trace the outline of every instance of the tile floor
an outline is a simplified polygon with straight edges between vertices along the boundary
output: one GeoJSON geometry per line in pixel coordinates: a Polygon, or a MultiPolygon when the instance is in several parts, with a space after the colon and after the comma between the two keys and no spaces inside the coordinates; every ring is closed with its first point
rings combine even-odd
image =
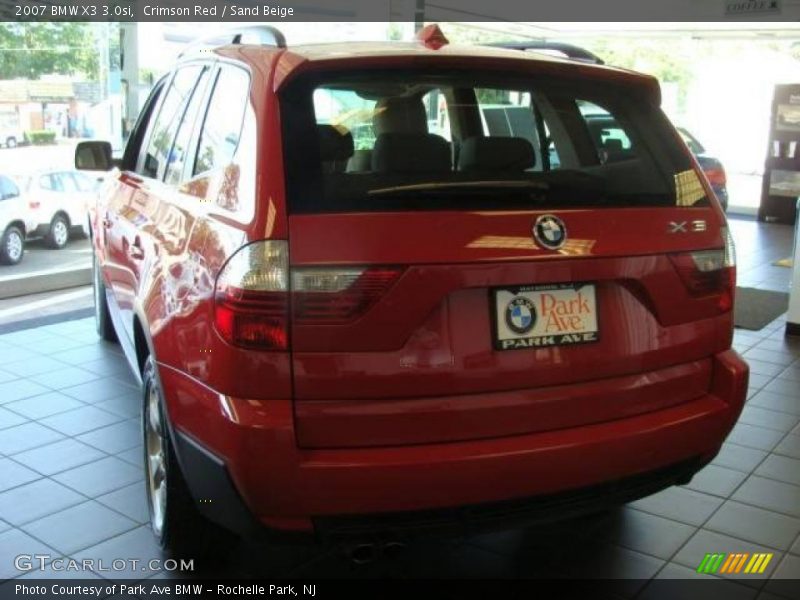
{"type": "MultiPolygon", "coordinates": [[[[776,554],[763,577],[728,577],[726,598],[800,598],[800,339],[785,339],[783,317],[757,332],[736,330],[735,346],[750,362],[752,373],[748,402],[740,420],[717,458],[686,487],[675,487],[602,515],[546,527],[414,544],[399,555],[359,566],[349,561],[340,548],[288,547],[241,544],[233,549],[229,560],[208,573],[232,576],[363,577],[590,577],[619,578],[619,597],[665,598],[658,580],[697,577],[694,570],[707,551],[770,551],[776,554]]],[[[139,392],[118,347],[99,342],[89,318],[0,335],[0,579],[53,577],[47,569],[22,573],[14,568],[13,557],[21,553],[99,559],[161,557],[146,523],[139,432],[139,392]]],[[[740,284],[786,291],[790,270],[771,266],[771,261],[789,256],[791,228],[745,221],[730,222],[739,245],[740,284]]],[[[84,576],[110,577],[126,574],[101,572],[84,576]]],[[[154,575],[131,571],[130,577],[154,575]]]]}

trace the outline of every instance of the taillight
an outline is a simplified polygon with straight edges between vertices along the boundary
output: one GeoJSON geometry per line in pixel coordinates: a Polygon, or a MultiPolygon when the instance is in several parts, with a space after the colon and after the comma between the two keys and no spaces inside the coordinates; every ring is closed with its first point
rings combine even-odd
{"type": "Polygon", "coordinates": [[[365,268],[301,268],[292,270],[292,304],[293,320],[298,323],[314,323],[337,324],[345,323],[363,314],[384,294],[400,275],[402,269],[395,267],[369,267],[365,268]]]}
{"type": "Polygon", "coordinates": [[[726,185],[726,174],[723,168],[721,166],[716,168],[712,168],[704,171],[706,177],[711,185],[720,187],[726,185]]]}
{"type": "Polygon", "coordinates": [[[286,241],[260,241],[251,243],[241,248],[230,258],[217,277],[215,300],[215,324],[218,332],[229,343],[243,347],[262,350],[286,350],[288,346],[288,316],[289,312],[288,283],[288,245],[286,241]]]}
{"type": "Polygon", "coordinates": [[[39,208],[40,206],[40,202],[38,201],[29,201],[29,208],[34,210],[39,208]]]}
{"type": "Polygon", "coordinates": [[[723,248],[675,254],[669,256],[677,272],[692,297],[717,297],[717,306],[721,312],[727,312],[732,308],[736,282],[735,251],[733,240],[727,228],[720,228],[725,244],[723,248]]]}

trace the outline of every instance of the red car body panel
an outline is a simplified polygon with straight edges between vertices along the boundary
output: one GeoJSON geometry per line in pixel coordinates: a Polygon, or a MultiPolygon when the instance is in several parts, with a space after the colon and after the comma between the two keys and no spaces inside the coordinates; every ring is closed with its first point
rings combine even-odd
{"type": "Polygon", "coordinates": [[[113,317],[129,360],[140,367],[142,351],[155,354],[172,426],[221,458],[249,510],[271,527],[308,528],[314,516],[412,510],[487,502],[550,493],[641,473],[691,458],[711,459],[741,412],[747,388],[747,366],[731,349],[732,311],[720,312],[714,299],[691,298],[666,254],[723,247],[724,217],[716,203],[704,208],[604,209],[600,220],[596,211],[579,209],[557,211],[568,224],[571,244],[557,252],[537,247],[531,237],[531,221],[544,211],[384,213],[289,215],[286,199],[280,107],[276,93],[294,77],[316,68],[462,66],[470,55],[470,68],[569,73],[645,85],[657,99],[656,80],[631,73],[498,50],[367,50],[333,58],[335,48],[292,52],[244,46],[221,49],[216,56],[245,65],[251,75],[251,107],[257,142],[249,161],[234,174],[251,174],[255,182],[248,188],[235,176],[227,194],[254,207],[241,221],[203,201],[214,182],[201,177],[178,189],[125,170],[108,179],[93,219],[94,249],[112,298],[113,317]],[[355,321],[340,326],[292,322],[290,352],[258,352],[224,342],[214,325],[214,283],[225,262],[246,242],[261,239],[288,240],[290,267],[386,265],[402,267],[402,274],[376,305],[355,321]],[[492,351],[488,289],[498,286],[577,281],[595,283],[601,334],[597,344],[503,352],[492,351]],[[706,230],[682,236],[667,234],[669,221],[705,220],[706,230]]]}
{"type": "Polygon", "coordinates": [[[401,511],[495,501],[576,488],[658,468],[693,457],[711,458],[718,451],[719,443],[736,421],[746,392],[747,368],[735,352],[730,351],[714,356],[711,368],[714,374],[708,392],[691,401],[623,419],[551,431],[471,441],[374,448],[302,449],[297,447],[293,406],[290,400],[254,400],[225,397],[172,368],[162,368],[161,376],[174,422],[225,459],[233,479],[251,510],[267,524],[284,518],[296,523],[313,516],[401,511]]]}

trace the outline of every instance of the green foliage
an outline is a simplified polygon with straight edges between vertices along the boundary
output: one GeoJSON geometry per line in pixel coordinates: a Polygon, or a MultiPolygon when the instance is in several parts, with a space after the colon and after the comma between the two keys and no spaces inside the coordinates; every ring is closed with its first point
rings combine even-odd
{"type": "Polygon", "coordinates": [[[67,22],[60,23],[44,22],[18,23],[6,22],[0,24],[0,72],[4,79],[24,78],[37,80],[41,75],[57,74],[70,75],[81,74],[92,80],[97,80],[98,66],[97,43],[96,45],[91,23],[67,22]]]}
{"type": "Polygon", "coordinates": [[[55,143],[56,134],[54,131],[44,130],[31,130],[24,133],[24,135],[27,142],[33,145],[46,145],[55,143]]]}

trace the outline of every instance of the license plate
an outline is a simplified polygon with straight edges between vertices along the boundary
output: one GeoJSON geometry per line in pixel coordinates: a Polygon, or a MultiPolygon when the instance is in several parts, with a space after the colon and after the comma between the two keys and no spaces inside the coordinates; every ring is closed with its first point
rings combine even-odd
{"type": "Polygon", "coordinates": [[[494,332],[494,348],[500,350],[526,349],[598,342],[599,335],[595,286],[591,284],[551,284],[492,289],[494,332]]]}

